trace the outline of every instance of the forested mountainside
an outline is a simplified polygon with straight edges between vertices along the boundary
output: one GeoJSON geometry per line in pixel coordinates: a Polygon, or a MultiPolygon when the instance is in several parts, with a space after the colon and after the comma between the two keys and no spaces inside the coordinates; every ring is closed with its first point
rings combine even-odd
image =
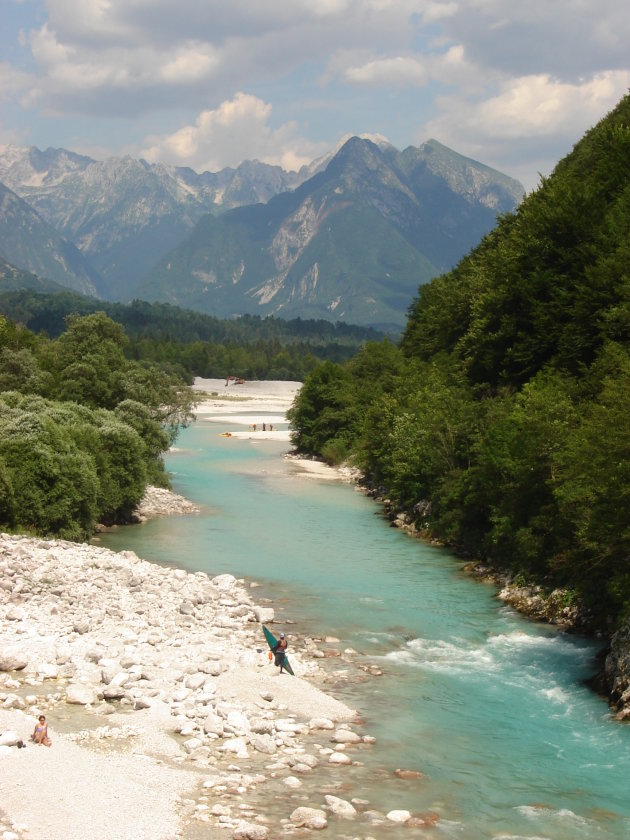
{"type": "Polygon", "coordinates": [[[100,162],[63,150],[0,146],[0,180],[21,211],[0,213],[0,255],[19,268],[53,279],[65,286],[112,301],[128,302],[137,298],[167,302],[221,317],[249,314],[328,319],[401,330],[418,284],[453,266],[495,224],[497,215],[514,207],[524,192],[518,183],[433,141],[400,152],[386,142],[375,143],[356,137],[331,154],[294,174],[254,161],[246,161],[236,169],[201,173],[125,157],[100,162]],[[90,269],[92,286],[81,286],[80,272],[59,249],[62,242],[90,269]]]}
{"type": "Polygon", "coordinates": [[[399,347],[388,342],[370,344],[346,365],[323,364],[310,375],[291,410],[297,448],[336,461],[351,457],[374,483],[424,530],[467,555],[552,587],[568,587],[588,612],[594,625],[611,630],[630,613],[630,100],[627,95],[610,114],[586,134],[540,185],[452,270],[420,288],[399,347]]]}
{"type": "Polygon", "coordinates": [[[33,276],[21,276],[13,283],[13,275],[21,273],[16,269],[0,262],[0,313],[38,334],[43,333],[54,339],[66,331],[68,316],[103,312],[124,328],[127,339],[125,350],[127,356],[136,360],[165,363],[185,371],[187,376],[218,377],[232,375],[249,379],[273,379],[302,381],[319,361],[330,360],[338,362],[350,359],[366,341],[379,339],[382,335],[373,329],[336,322],[295,319],[291,320],[246,316],[236,319],[223,320],[166,304],[135,301],[130,304],[109,303],[64,291],[46,295],[47,288],[33,276]],[[20,282],[33,284],[31,289],[24,289],[20,282]]]}
{"type": "Polygon", "coordinates": [[[324,169],[292,192],[276,196],[266,204],[239,208],[218,216],[205,216],[186,241],[166,255],[134,291],[141,299],[166,301],[224,317],[242,313],[337,320],[372,326],[385,330],[400,329],[418,284],[451,267],[493,227],[499,213],[513,208],[524,192],[520,184],[499,173],[453,152],[435,141],[399,153],[393,146],[355,137],[346,142],[324,169]]]}
{"type": "Polygon", "coordinates": [[[255,161],[246,161],[236,168],[227,168],[215,173],[197,173],[188,168],[149,163],[126,156],[99,161],[62,149],[40,150],[34,147],[0,146],[0,181],[16,193],[62,236],[74,244],[106,283],[101,297],[111,300],[122,299],[130,286],[134,286],[159,258],[188,236],[202,215],[238,206],[265,201],[280,192],[293,188],[312,173],[306,167],[303,173],[288,173],[280,168],[255,161]]]}

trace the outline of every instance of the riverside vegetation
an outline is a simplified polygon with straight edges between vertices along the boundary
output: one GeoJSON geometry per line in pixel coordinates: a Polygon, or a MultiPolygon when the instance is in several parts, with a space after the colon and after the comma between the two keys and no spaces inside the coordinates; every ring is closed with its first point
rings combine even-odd
{"type": "Polygon", "coordinates": [[[143,362],[154,362],[183,368],[189,377],[220,378],[229,374],[248,379],[302,381],[321,360],[346,361],[367,341],[380,339],[383,335],[375,329],[325,320],[284,319],[249,315],[226,320],[167,304],[135,300],[130,304],[110,303],[65,291],[46,293],[40,286],[42,280],[5,264],[6,272],[0,262],[0,313],[38,333],[44,331],[51,337],[58,337],[66,329],[66,319],[69,314],[88,315],[101,310],[124,328],[127,340],[124,351],[129,358],[143,362]]]}
{"type": "Polygon", "coordinates": [[[420,529],[468,556],[550,589],[565,587],[564,601],[577,603],[590,626],[611,634],[630,618],[630,516],[630,275],[630,97],[626,96],[607,117],[591,129],[515,212],[502,216],[496,228],[454,269],[420,288],[400,343],[369,343],[347,364],[323,363],[308,377],[290,412],[294,444],[300,452],[315,454],[334,464],[349,459],[363,470],[367,481],[420,529]]]}
{"type": "Polygon", "coordinates": [[[123,353],[126,338],[123,328],[101,312],[85,316],[68,316],[66,331],[55,340],[40,336],[0,316],[0,529],[76,540],[90,538],[97,523],[127,522],[145,493],[147,485],[169,486],[162,456],[175,439],[179,428],[191,420],[196,397],[183,376],[171,368],[128,360],[123,353]]]}

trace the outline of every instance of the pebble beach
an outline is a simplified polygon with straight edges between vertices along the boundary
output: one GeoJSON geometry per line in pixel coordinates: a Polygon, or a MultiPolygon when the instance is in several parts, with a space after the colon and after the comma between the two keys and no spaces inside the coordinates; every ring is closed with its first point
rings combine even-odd
{"type": "MultiPolygon", "coordinates": [[[[256,582],[156,565],[128,551],[116,552],[98,546],[0,533],[0,840],[160,840],[168,838],[228,837],[257,839],[306,833],[353,819],[362,811],[368,824],[396,825],[411,819],[410,813],[371,813],[368,803],[342,795],[350,773],[373,742],[358,713],[326,692],[331,666],[326,647],[339,640],[309,638],[279,624],[272,603],[257,594],[256,582]],[[287,631],[294,677],[281,673],[270,661],[262,630],[263,622],[274,632],[287,631]],[[39,714],[47,715],[51,747],[36,745],[29,739],[39,714]]],[[[138,513],[138,519],[195,512],[190,502],[168,491],[150,487],[138,513]]],[[[293,383],[273,394],[273,405],[283,412],[296,390],[293,383]]],[[[212,401],[201,404],[200,413],[223,409],[212,401]]],[[[258,392],[253,401],[260,411],[268,402],[258,392]]]]}

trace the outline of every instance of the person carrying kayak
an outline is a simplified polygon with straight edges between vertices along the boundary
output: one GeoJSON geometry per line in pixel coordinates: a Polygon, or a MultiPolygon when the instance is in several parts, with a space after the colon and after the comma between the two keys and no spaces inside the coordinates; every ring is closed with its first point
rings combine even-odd
{"type": "Polygon", "coordinates": [[[288,643],[284,633],[281,633],[278,640],[273,648],[274,660],[275,665],[280,667],[280,673],[283,672],[285,661],[285,655],[288,643]]]}

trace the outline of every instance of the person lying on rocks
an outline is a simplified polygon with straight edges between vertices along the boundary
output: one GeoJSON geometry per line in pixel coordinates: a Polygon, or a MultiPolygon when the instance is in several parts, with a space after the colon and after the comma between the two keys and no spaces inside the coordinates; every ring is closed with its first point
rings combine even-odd
{"type": "Polygon", "coordinates": [[[51,746],[51,741],[48,736],[46,719],[44,715],[40,715],[38,722],[36,724],[32,735],[32,739],[35,743],[40,745],[51,746]]]}

